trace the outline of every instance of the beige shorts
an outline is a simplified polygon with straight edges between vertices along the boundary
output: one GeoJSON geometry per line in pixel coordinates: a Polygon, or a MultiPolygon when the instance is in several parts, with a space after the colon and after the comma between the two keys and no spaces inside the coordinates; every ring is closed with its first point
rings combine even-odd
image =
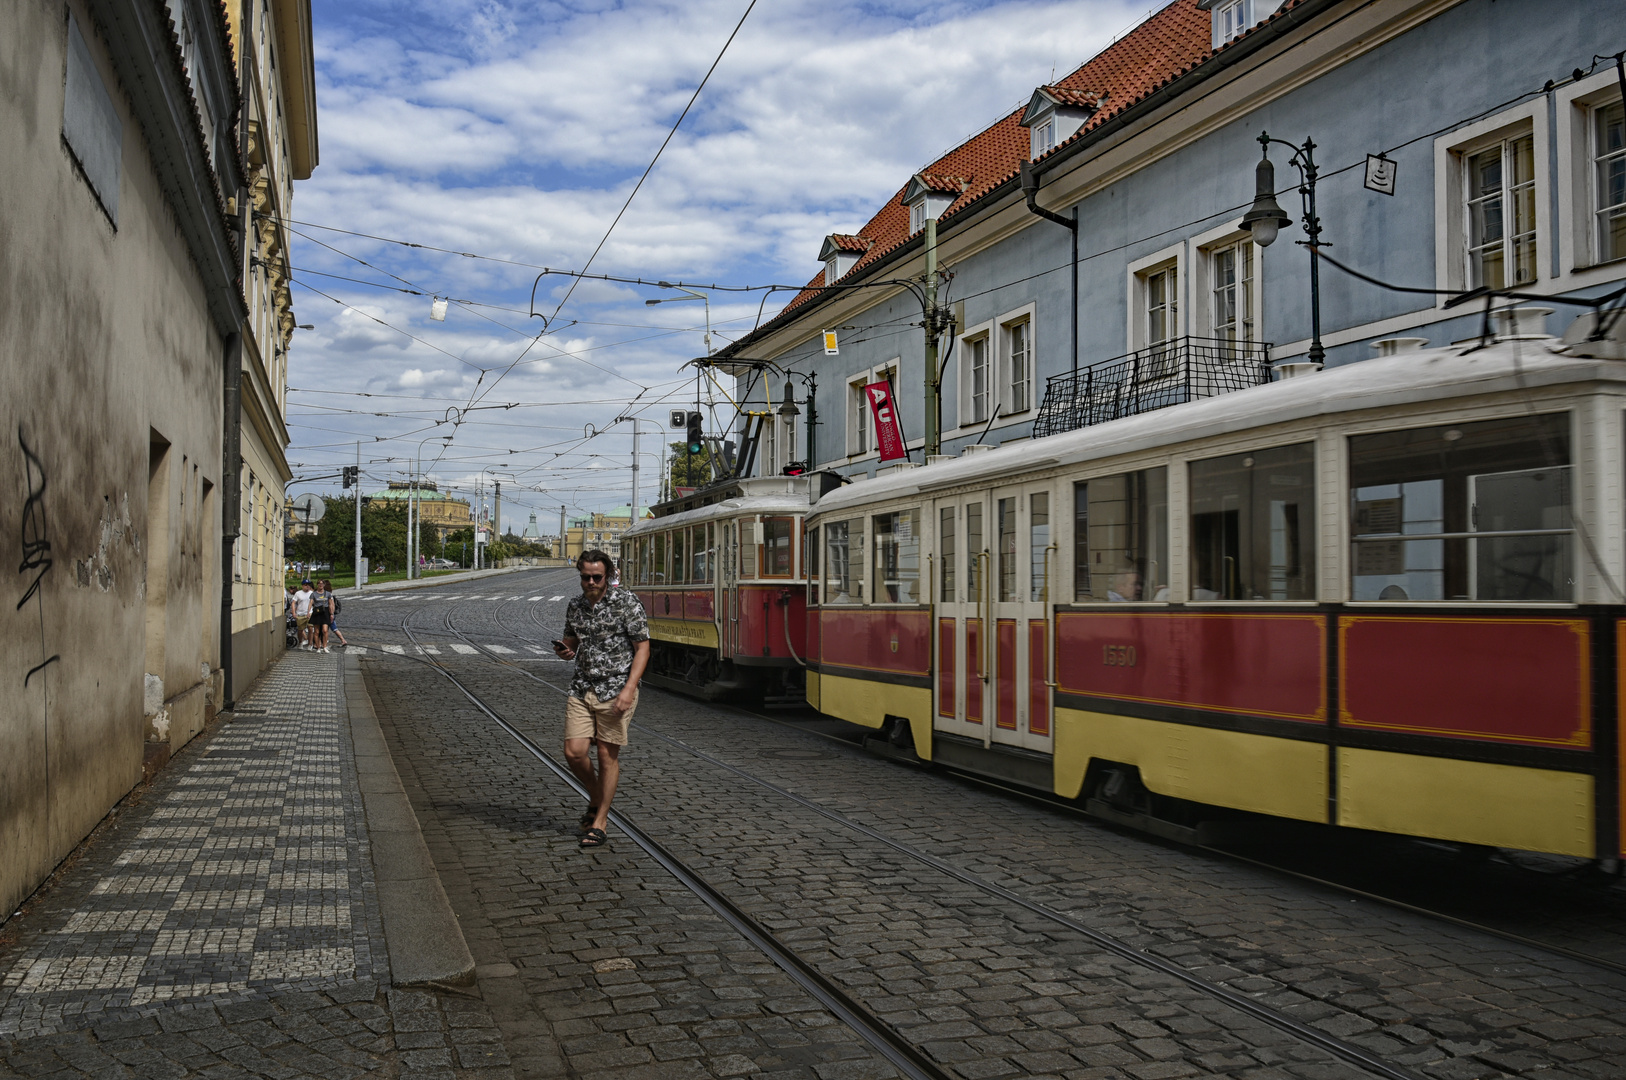
{"type": "Polygon", "coordinates": [[[311,617],[309,614],[304,616],[296,616],[296,627],[298,631],[304,631],[310,625],[311,617]]]}
{"type": "Polygon", "coordinates": [[[586,700],[572,696],[567,699],[564,739],[569,740],[592,739],[625,747],[628,742],[628,725],[638,705],[638,694],[636,690],[632,707],[617,717],[612,713],[614,698],[602,703],[592,691],[588,691],[586,700]]]}

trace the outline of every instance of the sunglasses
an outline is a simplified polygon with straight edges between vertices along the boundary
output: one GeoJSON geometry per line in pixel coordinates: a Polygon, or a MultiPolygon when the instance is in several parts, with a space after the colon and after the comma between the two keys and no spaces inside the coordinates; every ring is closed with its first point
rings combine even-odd
{"type": "Polygon", "coordinates": [[[585,574],[580,574],[580,578],[583,582],[594,583],[602,582],[606,578],[604,574],[585,574]]]}

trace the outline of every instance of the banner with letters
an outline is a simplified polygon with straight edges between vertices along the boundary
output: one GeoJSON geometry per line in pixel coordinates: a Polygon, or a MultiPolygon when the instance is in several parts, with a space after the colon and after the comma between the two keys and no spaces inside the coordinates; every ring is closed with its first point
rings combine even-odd
{"type": "Polygon", "coordinates": [[[876,441],[880,460],[884,462],[907,457],[907,451],[896,412],[890,382],[878,381],[864,386],[876,432],[876,441]]]}

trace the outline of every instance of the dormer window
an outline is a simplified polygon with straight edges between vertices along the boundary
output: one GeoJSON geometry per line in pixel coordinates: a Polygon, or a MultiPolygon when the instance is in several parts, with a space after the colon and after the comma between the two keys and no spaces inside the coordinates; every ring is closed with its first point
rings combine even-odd
{"type": "Polygon", "coordinates": [[[1102,96],[1093,92],[1058,86],[1043,86],[1035,90],[1020,123],[1030,129],[1030,157],[1037,159],[1076,134],[1099,108],[1102,96]]]}
{"type": "Polygon", "coordinates": [[[924,229],[928,220],[935,221],[956,201],[969,184],[969,179],[920,173],[914,176],[906,187],[901,200],[909,210],[909,231],[911,236],[924,229]]]}
{"type": "Polygon", "coordinates": [[[1243,34],[1253,26],[1256,0],[1203,0],[1198,6],[1210,9],[1212,20],[1212,47],[1217,49],[1243,34]]]}
{"type": "Polygon", "coordinates": [[[824,265],[823,285],[830,287],[849,272],[870,246],[871,241],[860,236],[844,234],[830,234],[825,238],[819,256],[824,265]]]}

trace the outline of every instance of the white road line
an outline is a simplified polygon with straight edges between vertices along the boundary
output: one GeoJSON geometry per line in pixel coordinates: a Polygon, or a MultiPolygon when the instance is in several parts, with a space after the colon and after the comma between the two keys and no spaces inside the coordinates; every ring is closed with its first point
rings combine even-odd
{"type": "Polygon", "coordinates": [[[549,598],[549,602],[554,602],[559,601],[564,599],[564,596],[561,595],[557,596],[553,596],[549,598]]]}
{"type": "Polygon", "coordinates": [[[539,655],[544,654],[544,648],[537,646],[525,646],[528,650],[539,655]]]}
{"type": "Polygon", "coordinates": [[[501,655],[512,655],[515,650],[499,645],[487,645],[486,648],[491,652],[501,655]]]}
{"type": "Polygon", "coordinates": [[[527,599],[532,602],[544,599],[540,596],[532,596],[527,599]]]}
{"type": "Polygon", "coordinates": [[[427,654],[438,655],[440,650],[436,647],[431,645],[420,646],[419,652],[427,654]]]}
{"type": "Polygon", "coordinates": [[[392,644],[383,646],[385,652],[397,655],[404,655],[405,651],[403,646],[392,644]]]}
{"type": "Polygon", "coordinates": [[[470,655],[475,654],[478,650],[469,645],[458,643],[453,643],[451,647],[456,653],[464,655],[470,655]]]}

